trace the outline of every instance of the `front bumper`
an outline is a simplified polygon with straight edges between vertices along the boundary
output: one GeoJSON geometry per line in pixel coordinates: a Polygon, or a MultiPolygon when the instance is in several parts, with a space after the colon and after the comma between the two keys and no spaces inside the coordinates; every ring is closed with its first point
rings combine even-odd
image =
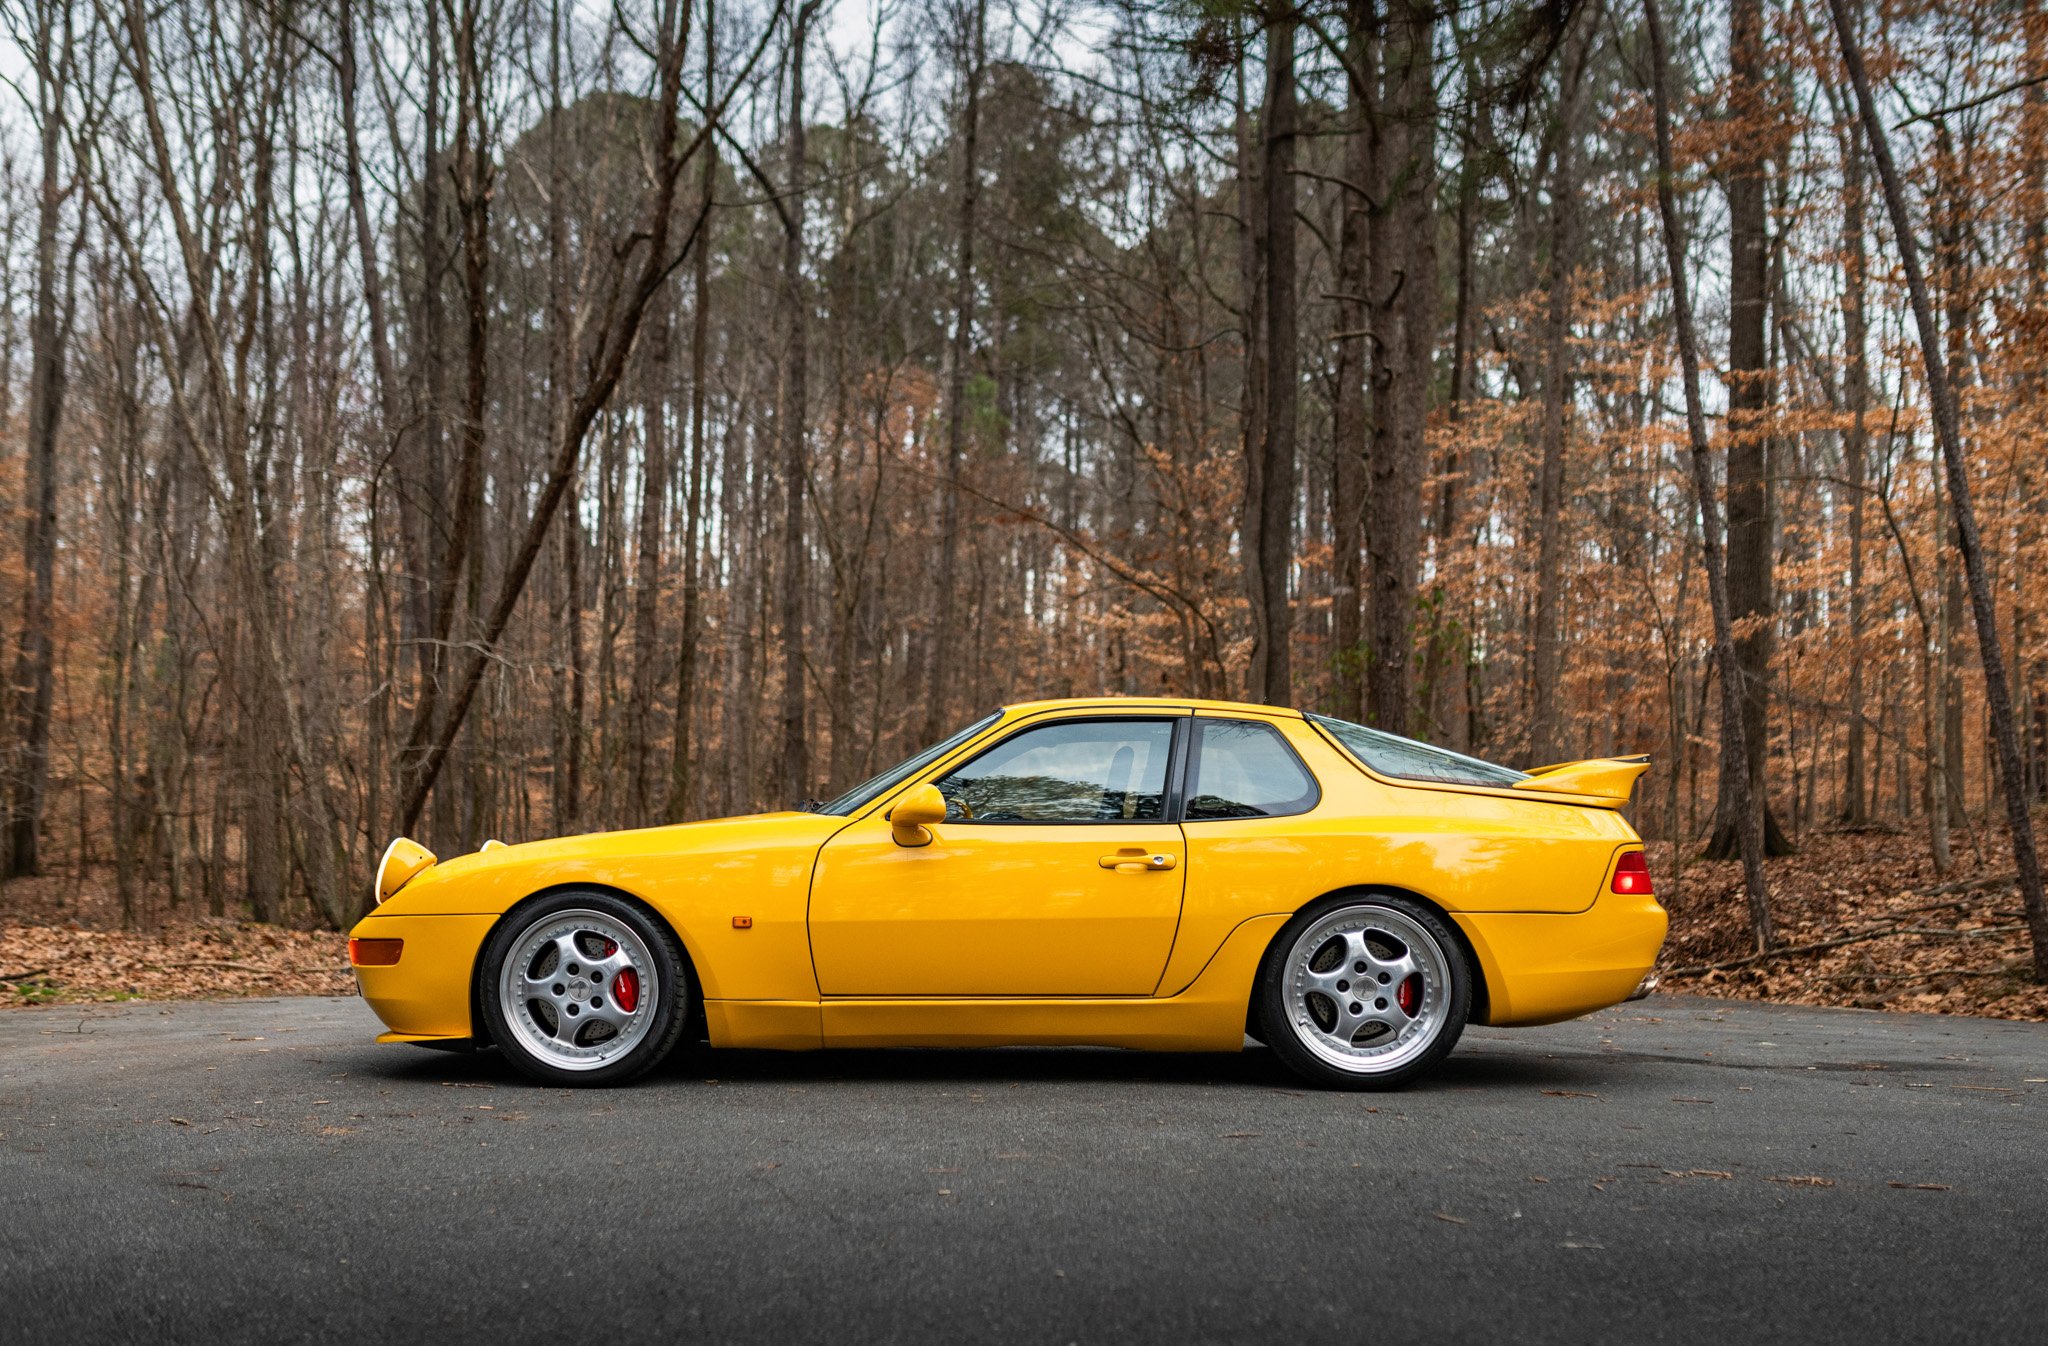
{"type": "Polygon", "coordinates": [[[359,922],[350,935],[358,939],[401,939],[404,945],[398,962],[385,966],[358,966],[354,969],[364,998],[390,1031],[379,1040],[402,1041],[439,1040],[473,1036],[471,993],[475,964],[481,945],[498,918],[493,915],[372,915],[359,922]]]}

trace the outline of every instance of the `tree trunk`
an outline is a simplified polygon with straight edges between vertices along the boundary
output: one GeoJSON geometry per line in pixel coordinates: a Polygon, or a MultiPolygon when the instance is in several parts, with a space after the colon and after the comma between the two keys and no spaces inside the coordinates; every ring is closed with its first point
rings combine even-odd
{"type": "MultiPolygon", "coordinates": [[[[1744,722],[1739,694],[1730,691],[1742,678],[1735,645],[1728,575],[1699,381],[1699,353],[1686,277],[1685,243],[1675,194],[1666,48],[1657,0],[1643,0],[1650,48],[1657,166],[1657,190],[1678,343],[1687,422],[1692,483],[1701,526],[1702,549],[1713,621],[1716,663],[1722,679],[1722,734],[1737,748],[1736,762],[1742,761],[1744,722]]],[[[1764,847],[1762,811],[1748,789],[1746,772],[1723,773],[1723,793],[1734,797],[1737,838],[1754,941],[1759,952],[1770,949],[1773,937],[1763,865],[1764,847]]]]}
{"type": "Polygon", "coordinates": [[[23,609],[11,687],[10,719],[13,727],[13,768],[6,783],[5,877],[36,875],[40,868],[40,835],[47,785],[53,687],[54,566],[56,545],[56,447],[67,383],[64,344],[69,324],[60,317],[58,294],[58,234],[64,189],[61,172],[66,92],[71,63],[71,30],[60,5],[42,4],[36,10],[35,94],[41,157],[41,189],[37,204],[33,309],[30,322],[31,364],[23,541],[23,609]]]}
{"type": "Polygon", "coordinates": [[[924,738],[934,742],[949,731],[956,673],[953,655],[962,643],[953,629],[959,582],[960,481],[965,449],[967,380],[975,309],[974,245],[980,182],[979,147],[980,94],[985,62],[986,0],[975,0],[967,40],[961,133],[961,167],[955,244],[954,321],[949,354],[945,436],[945,477],[940,528],[940,552],[934,576],[937,609],[931,642],[930,681],[926,696],[924,738]]]}
{"type": "MultiPolygon", "coordinates": [[[[420,215],[418,314],[412,363],[422,386],[421,433],[419,448],[420,495],[425,504],[413,566],[420,684],[416,689],[415,714],[423,704],[430,708],[447,665],[447,646],[433,634],[440,629],[442,597],[436,587],[437,545],[445,546],[449,524],[443,448],[446,401],[447,342],[444,330],[442,281],[447,262],[443,200],[444,154],[442,108],[444,73],[440,26],[443,4],[433,0],[427,4],[426,63],[419,173],[420,215]]],[[[399,759],[408,772],[414,768],[410,743],[399,759]]]]}
{"type": "MultiPolygon", "coordinates": [[[[1969,165],[1960,162],[1945,123],[1937,128],[1937,223],[1934,236],[1937,283],[1943,298],[1943,335],[1948,378],[1962,417],[1962,400],[1970,380],[1969,344],[1972,304],[1965,182],[1969,165]]],[[[1964,750],[1964,705],[1962,662],[1956,641],[1964,621],[1963,579],[1959,569],[1948,561],[1947,533],[1937,531],[1936,545],[1941,637],[1938,647],[1939,701],[1943,723],[1941,753],[1930,760],[1930,768],[1945,772],[1947,796],[1954,814],[1966,813],[1964,750]]]]}
{"type": "Polygon", "coordinates": [[[642,404],[645,435],[637,525],[633,606],[633,658],[625,746],[629,788],[628,810],[631,826],[647,826],[655,821],[652,741],[655,693],[660,648],[657,627],[662,551],[664,505],[668,490],[669,460],[668,421],[671,346],[669,305],[663,300],[654,316],[646,355],[642,404]]]}
{"type": "Polygon", "coordinates": [[[1252,695],[1257,700],[1283,707],[1292,703],[1291,652],[1292,615],[1288,592],[1293,557],[1298,389],[1298,315],[1296,286],[1295,73],[1296,17],[1290,5],[1269,13],[1267,28],[1267,86],[1263,118],[1264,270],[1268,399],[1260,455],[1258,554],[1260,592],[1254,633],[1252,695]]]}
{"type": "MultiPolygon", "coordinates": [[[[567,647],[567,661],[557,661],[551,690],[553,715],[550,787],[550,820],[557,834],[576,832],[581,810],[581,760],[585,698],[582,595],[580,570],[581,532],[573,484],[566,495],[569,525],[560,532],[556,549],[555,601],[549,625],[567,647]]],[[[567,211],[569,156],[562,139],[564,114],[561,74],[563,35],[559,2],[550,6],[548,256],[550,328],[548,397],[550,442],[558,442],[566,432],[576,351],[570,293],[567,211]]]]}
{"type": "Polygon", "coordinates": [[[1884,193],[1902,266],[1905,272],[1956,525],[1978,637],[1992,735],[1997,754],[2018,883],[2030,932],[2036,980],[2048,981],[2048,898],[2044,893],[1996,614],[1977,525],[1957,412],[1903,184],[1891,154],[1887,132],[1876,111],[1859,46],[1848,23],[1844,0],[1830,0],[1830,11],[1884,193]]]}
{"type": "MultiPolygon", "coordinates": [[[[690,816],[693,779],[691,760],[697,675],[701,595],[700,538],[708,457],[705,443],[709,325],[709,280],[710,242],[701,240],[694,258],[691,367],[690,458],[686,497],[681,630],[678,653],[675,722],[668,799],[664,819],[673,824],[690,816]]],[[[714,0],[705,0],[704,29],[704,100],[708,106],[714,99],[716,10],[714,0]]],[[[708,214],[716,183],[718,157],[711,145],[705,146],[699,191],[701,208],[708,214]]]]}
{"type": "MultiPolygon", "coordinates": [[[[1255,438],[1250,420],[1245,427],[1245,497],[1243,501],[1243,548],[1245,591],[1251,600],[1251,669],[1244,686],[1247,698],[1273,705],[1291,705],[1293,681],[1289,658],[1293,627],[1287,581],[1294,559],[1294,426],[1298,396],[1298,325],[1294,280],[1294,13],[1291,8],[1270,8],[1266,14],[1266,94],[1260,117],[1261,144],[1255,266],[1258,311],[1265,320],[1255,386],[1262,394],[1255,438]]],[[[1247,370],[1247,392],[1254,385],[1247,370]]]]}
{"type": "Polygon", "coordinates": [[[1582,89],[1590,20],[1573,21],[1564,45],[1559,96],[1558,133],[1550,193],[1552,205],[1549,291],[1545,325],[1545,366],[1542,414],[1542,447],[1536,494],[1537,559],[1531,658],[1530,755],[1534,763],[1550,763],[1566,757],[1560,746],[1561,689],[1558,685],[1559,665],[1561,567],[1566,444],[1571,393],[1571,334],[1574,278],[1578,246],[1576,156],[1583,103],[1582,89]]]}
{"type": "Polygon", "coordinates": [[[1756,799],[1763,814],[1767,854],[1790,854],[1793,849],[1771,810],[1766,768],[1769,739],[1769,694],[1775,630],[1773,494],[1770,481],[1772,380],[1766,335],[1769,300],[1769,241],[1766,204],[1770,143],[1764,134],[1773,117],[1766,61],[1762,0],[1735,0],[1730,9],[1730,109],[1739,127],[1726,172],[1730,228],[1730,319],[1728,397],[1728,581],[1741,677],[1723,688],[1737,694],[1742,708],[1744,757],[1735,757],[1728,742],[1722,743],[1720,804],[1709,856],[1730,859],[1737,853],[1735,800],[1728,783],[1737,771],[1747,775],[1746,794],[1756,799]]]}
{"type": "Polygon", "coordinates": [[[1333,409],[1332,522],[1332,710],[1338,717],[1356,721],[1362,716],[1362,539],[1366,454],[1370,439],[1364,384],[1369,361],[1367,292],[1370,282],[1368,247],[1371,201],[1358,186],[1371,180],[1374,112],[1368,80],[1373,52],[1368,36],[1375,18],[1368,0],[1349,0],[1347,11],[1348,112],[1344,148],[1345,177],[1355,186],[1342,190],[1337,267],[1336,390],[1333,409]]]}
{"type": "Polygon", "coordinates": [[[805,199],[807,173],[803,100],[805,56],[809,26],[818,6],[814,0],[799,7],[792,27],[787,138],[789,192],[784,219],[783,292],[785,341],[783,383],[776,421],[781,444],[785,504],[780,609],[783,664],[781,802],[790,806],[807,794],[810,786],[805,714],[803,597],[805,578],[804,522],[807,437],[808,300],[803,278],[805,199]]]}
{"type": "Polygon", "coordinates": [[[1239,226],[1238,251],[1243,367],[1239,420],[1242,479],[1238,521],[1240,562],[1253,646],[1245,681],[1245,698],[1261,700],[1267,677],[1260,650],[1267,623],[1262,562],[1264,517],[1263,486],[1269,394],[1266,345],[1266,286],[1264,276],[1267,261],[1263,158],[1263,143],[1253,133],[1260,120],[1253,117],[1245,77],[1247,61],[1236,62],[1235,138],[1239,226]]]}
{"type": "MultiPolygon", "coordinates": [[[[1475,744],[1479,705],[1472,685],[1478,673],[1478,661],[1473,658],[1473,634],[1480,622],[1446,610],[1450,589],[1447,577],[1457,555],[1464,551],[1463,484],[1469,461],[1460,442],[1470,372],[1474,299],[1473,270],[1478,196],[1483,188],[1481,171],[1470,163],[1461,164],[1456,215],[1456,253],[1451,362],[1445,419],[1450,427],[1433,514],[1433,535],[1438,583],[1426,676],[1430,699],[1424,707],[1428,732],[1455,749],[1468,750],[1475,744]]],[[[1477,110],[1467,104],[1465,134],[1472,135],[1477,125],[1477,110]]],[[[1475,593],[1465,600],[1476,608],[1480,600],[1475,593]]]]}
{"type": "Polygon", "coordinates": [[[1869,436],[1867,422],[1870,394],[1866,284],[1868,262],[1865,211],[1865,162],[1856,127],[1852,124],[1842,135],[1844,275],[1841,305],[1845,348],[1844,402],[1853,420],[1843,437],[1843,467],[1848,495],[1848,616],[1849,664],[1846,695],[1848,704],[1843,822],[1856,828],[1869,822],[1866,752],[1863,638],[1867,620],[1867,597],[1864,586],[1865,487],[1869,436]]]}
{"type": "Polygon", "coordinates": [[[1425,434],[1436,330],[1434,9],[1416,0],[1403,0],[1390,11],[1383,75],[1382,142],[1375,152],[1374,197],[1380,204],[1371,241],[1374,362],[1371,381],[1373,426],[1367,494],[1368,612],[1365,714],[1370,724],[1401,734],[1410,727],[1412,647],[1423,478],[1427,452],[1425,434]]]}

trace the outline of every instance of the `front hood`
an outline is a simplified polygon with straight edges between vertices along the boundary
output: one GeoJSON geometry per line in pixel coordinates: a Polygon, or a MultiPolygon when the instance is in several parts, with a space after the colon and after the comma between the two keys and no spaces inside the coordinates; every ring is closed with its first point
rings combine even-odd
{"type": "Polygon", "coordinates": [[[381,870],[376,881],[388,899],[376,910],[382,914],[500,910],[524,895],[560,884],[601,881],[623,873],[656,870],[673,860],[765,851],[791,846],[816,848],[848,822],[841,816],[791,811],[726,818],[615,832],[593,833],[514,844],[488,844],[482,850],[424,866],[393,886],[381,870]]]}
{"type": "Polygon", "coordinates": [[[532,864],[585,855],[615,856],[682,853],[728,843],[735,837],[753,833],[787,835],[790,830],[816,830],[828,836],[846,823],[843,817],[793,811],[745,815],[619,831],[586,833],[517,843],[486,844],[484,849],[445,861],[439,868],[532,864]]]}

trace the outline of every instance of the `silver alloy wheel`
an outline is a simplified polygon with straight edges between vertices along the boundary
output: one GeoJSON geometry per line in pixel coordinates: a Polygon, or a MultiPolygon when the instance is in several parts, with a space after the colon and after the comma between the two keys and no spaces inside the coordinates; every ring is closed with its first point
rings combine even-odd
{"type": "Polygon", "coordinates": [[[520,932],[498,972],[498,991],[502,1015],[523,1049],[539,1061],[567,1071],[593,1070],[621,1059],[643,1040],[655,1020],[661,991],[653,957],[640,935],[615,916],[581,908],[549,913],[520,932]]]}
{"type": "Polygon", "coordinates": [[[1323,1061],[1347,1073],[1367,1075],[1394,1071],[1427,1050],[1445,1028],[1451,1000],[1450,960],[1437,940],[1418,922],[1392,907],[1364,903],[1334,911],[1307,929],[1289,951],[1285,965],[1285,1006],[1290,1026],[1301,1044],[1323,1061]]]}

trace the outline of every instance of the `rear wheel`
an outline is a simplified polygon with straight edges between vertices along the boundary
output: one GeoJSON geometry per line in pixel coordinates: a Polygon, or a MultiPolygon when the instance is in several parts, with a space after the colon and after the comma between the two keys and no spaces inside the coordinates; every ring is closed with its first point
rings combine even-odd
{"type": "Polygon", "coordinates": [[[1453,1049],[1470,1013],[1473,978],[1461,948],[1440,917],[1417,901],[1400,895],[1367,893],[1326,898],[1303,909],[1282,930],[1265,953],[1254,995],[1260,1037],[1295,1072],[1311,1082],[1335,1088],[1380,1089],[1399,1087],[1430,1069],[1453,1049]]]}
{"type": "Polygon", "coordinates": [[[528,901],[501,921],[484,948],[479,999],[488,1034],[517,1068],[535,1079],[554,1084],[597,1085],[622,1083],[646,1071],[667,1055],[684,1029],[688,1006],[687,972],[674,936],[639,905],[600,891],[567,891],[528,901]]]}

